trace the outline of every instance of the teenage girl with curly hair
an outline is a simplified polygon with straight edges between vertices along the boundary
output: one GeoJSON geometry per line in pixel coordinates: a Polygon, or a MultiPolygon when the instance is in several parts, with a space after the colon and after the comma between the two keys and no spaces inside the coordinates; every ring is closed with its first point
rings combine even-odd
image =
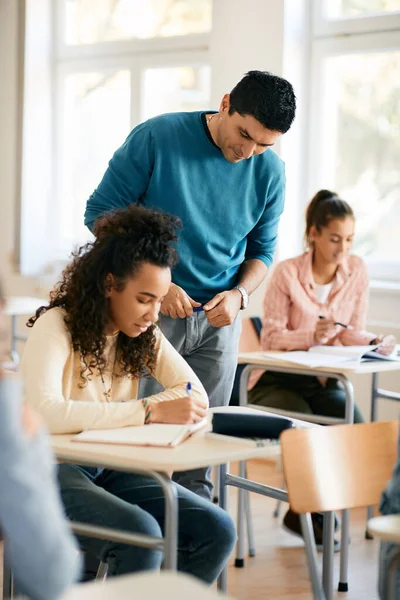
{"type": "MultiPolygon", "coordinates": [[[[208,402],[206,392],[196,375],[163,335],[156,324],[161,303],[171,284],[171,269],[177,260],[173,244],[176,240],[175,228],[180,224],[176,218],[133,205],[107,216],[98,223],[95,241],[86,244],[77,251],[51,295],[49,305],[40,308],[27,324],[32,327],[22,361],[22,371],[25,377],[27,401],[41,414],[52,433],[73,433],[88,429],[101,429],[157,423],[193,423],[206,417],[208,402]],[[138,382],[146,373],[150,373],[164,388],[163,392],[138,400],[138,382]],[[189,380],[192,384],[192,393],[189,398],[185,388],[189,380]]],[[[58,474],[66,515],[73,520],[161,537],[164,527],[164,499],[160,487],[150,477],[104,469],[65,464],[59,466],[58,474]]],[[[175,483],[179,500],[178,569],[212,584],[222,570],[235,542],[235,528],[228,514],[175,483]]],[[[81,547],[87,552],[106,562],[112,575],[159,568],[163,559],[160,551],[86,538],[80,540],[81,547]]]]}

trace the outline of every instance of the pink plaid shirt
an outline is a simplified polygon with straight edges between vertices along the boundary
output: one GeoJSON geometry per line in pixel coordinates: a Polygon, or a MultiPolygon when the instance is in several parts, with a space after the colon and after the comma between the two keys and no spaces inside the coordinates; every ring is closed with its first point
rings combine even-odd
{"type": "MultiPolygon", "coordinates": [[[[377,336],[365,330],[368,305],[369,281],[365,263],[359,256],[349,255],[338,268],[331,290],[325,304],[320,304],[315,293],[315,284],[312,272],[312,252],[307,252],[297,257],[286,260],[276,265],[268,283],[264,300],[263,315],[263,326],[261,334],[261,345],[264,350],[308,350],[314,343],[314,331],[319,315],[334,319],[339,322],[353,326],[353,330],[343,328],[336,337],[329,341],[329,345],[366,345],[377,336]]],[[[258,371],[250,378],[249,389],[253,387],[262,374],[258,371]]]]}

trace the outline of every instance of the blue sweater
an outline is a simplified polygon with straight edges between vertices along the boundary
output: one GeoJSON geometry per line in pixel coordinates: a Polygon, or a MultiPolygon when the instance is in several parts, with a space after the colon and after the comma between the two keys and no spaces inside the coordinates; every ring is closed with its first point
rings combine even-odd
{"type": "Polygon", "coordinates": [[[273,259],[280,216],[283,210],[285,177],[283,163],[272,150],[235,164],[229,163],[207,134],[202,118],[202,112],[164,114],[149,120],[133,129],[123,145],[114,154],[100,184],[88,200],[85,215],[85,224],[91,229],[96,218],[109,211],[136,202],[176,215],[182,220],[183,226],[177,245],[179,261],[173,272],[173,282],[179,285],[194,299],[203,303],[210,299],[218,292],[233,288],[240,265],[247,259],[259,259],[269,266],[273,259]]]}

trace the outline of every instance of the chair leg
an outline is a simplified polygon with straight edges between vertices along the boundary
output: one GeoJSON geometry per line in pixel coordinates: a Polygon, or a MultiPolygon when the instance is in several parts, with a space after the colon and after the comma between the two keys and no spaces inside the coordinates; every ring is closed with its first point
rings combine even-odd
{"type": "Polygon", "coordinates": [[[326,598],[318,570],[317,561],[317,553],[310,512],[305,514],[300,514],[300,519],[303,537],[305,542],[305,548],[312,588],[313,600],[326,600],[326,598]]]}
{"type": "Polygon", "coordinates": [[[250,494],[246,489],[244,498],[245,502],[245,512],[247,529],[248,545],[248,552],[250,558],[256,556],[255,544],[253,527],[250,500],[250,494]]]}
{"type": "Polygon", "coordinates": [[[218,496],[220,484],[220,472],[219,467],[214,467],[213,472],[213,494],[212,501],[215,505],[219,503],[219,498],[218,496]]]}
{"type": "Polygon", "coordinates": [[[98,568],[96,576],[96,581],[103,581],[107,578],[108,570],[108,564],[101,561],[98,568]]]}
{"type": "MultiPolygon", "coordinates": [[[[374,514],[373,513],[373,506],[368,506],[367,509],[367,523],[368,525],[368,521],[373,518],[374,514]]],[[[367,527],[366,525],[365,534],[365,539],[369,540],[373,539],[373,537],[369,532],[367,527]]]]}
{"type": "MultiPolygon", "coordinates": [[[[240,568],[244,568],[244,527],[245,505],[245,490],[239,488],[238,491],[237,519],[237,539],[236,550],[235,567],[240,568]]],[[[239,476],[245,479],[246,475],[246,465],[245,461],[239,461],[239,476]]]]}
{"type": "Polygon", "coordinates": [[[323,527],[323,571],[322,576],[324,592],[327,600],[331,600],[333,597],[333,566],[334,544],[334,512],[324,512],[323,527]]]}
{"type": "MultiPolygon", "coordinates": [[[[282,502],[281,500],[277,500],[275,509],[273,513],[273,517],[276,518],[278,518],[280,514],[280,510],[282,502]]],[[[286,488],[286,484],[285,479],[283,476],[282,483],[282,489],[285,490],[286,488]]]]}

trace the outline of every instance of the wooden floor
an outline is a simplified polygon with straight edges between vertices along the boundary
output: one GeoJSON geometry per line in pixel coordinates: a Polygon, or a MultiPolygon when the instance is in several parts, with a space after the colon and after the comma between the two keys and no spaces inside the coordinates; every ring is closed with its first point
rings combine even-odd
{"type": "MultiPolygon", "coordinates": [[[[278,520],[272,517],[275,502],[267,498],[251,494],[251,501],[257,553],[256,557],[246,559],[244,569],[234,568],[234,555],[229,562],[228,588],[229,594],[238,600],[285,599],[308,600],[312,598],[303,546],[301,540],[285,532],[281,527],[281,521],[286,508],[282,504],[282,515],[278,520]]],[[[377,589],[378,543],[374,541],[365,541],[364,536],[366,510],[352,511],[351,522],[351,537],[349,575],[349,593],[335,593],[333,598],[344,600],[378,600],[377,589]]],[[[275,466],[260,460],[255,460],[248,463],[248,476],[255,480],[280,487],[282,477],[275,466]]],[[[234,488],[230,488],[230,511],[233,517],[236,512],[236,501],[237,493],[234,488]]],[[[339,568],[339,555],[335,554],[335,585],[337,585],[339,568]]],[[[0,591],[2,586],[0,569],[0,591]]]]}

